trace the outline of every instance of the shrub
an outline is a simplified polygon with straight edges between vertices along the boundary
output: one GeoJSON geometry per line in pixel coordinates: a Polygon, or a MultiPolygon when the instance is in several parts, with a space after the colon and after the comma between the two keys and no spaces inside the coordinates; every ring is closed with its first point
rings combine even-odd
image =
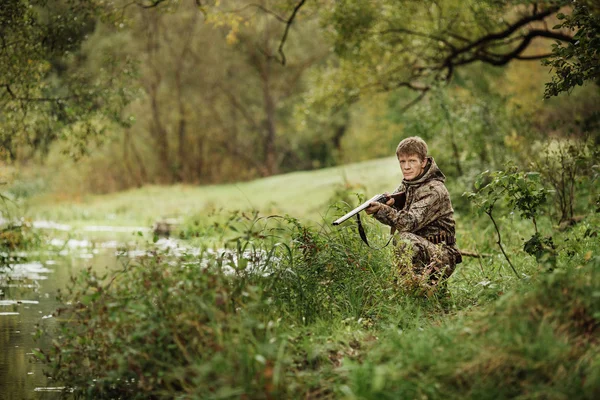
{"type": "Polygon", "coordinates": [[[336,388],[351,398],[372,399],[423,398],[436,399],[574,398],[593,399],[600,397],[599,348],[597,338],[600,331],[600,257],[588,258],[584,265],[577,268],[561,268],[544,275],[533,288],[529,285],[522,286],[527,292],[517,291],[503,297],[490,308],[479,312],[470,319],[459,318],[430,329],[426,334],[420,331],[403,332],[396,329],[388,330],[361,363],[348,362],[344,367],[349,374],[349,382],[336,388]]]}
{"type": "Polygon", "coordinates": [[[312,390],[310,385],[299,385],[298,380],[311,380],[314,356],[289,344],[290,327],[312,324],[322,320],[333,321],[362,319],[364,324],[382,316],[398,294],[390,278],[393,268],[383,253],[371,253],[346,230],[325,233],[286,217],[260,218],[255,214],[234,229],[239,235],[228,241],[223,249],[201,251],[199,255],[186,254],[179,256],[154,251],[109,276],[98,276],[91,268],[72,280],[68,290],[61,297],[65,306],[54,313],[59,322],[57,332],[42,332],[53,336],[53,347],[35,350],[36,356],[48,365],[51,378],[62,383],[79,398],[171,398],[177,395],[196,398],[249,397],[258,398],[294,397],[294,390],[312,390]],[[286,375],[287,368],[293,365],[300,369],[308,369],[309,374],[286,375]]]}
{"type": "Polygon", "coordinates": [[[274,370],[287,361],[277,356],[281,343],[265,309],[267,305],[261,301],[262,289],[249,284],[241,286],[232,284],[233,278],[216,269],[195,264],[169,266],[163,256],[156,254],[129,265],[109,280],[88,270],[72,282],[72,286],[63,297],[68,305],[56,311],[55,316],[59,318],[59,330],[54,335],[54,348],[36,351],[37,355],[49,365],[52,378],[64,383],[73,390],[75,397],[96,398],[171,398],[174,393],[199,398],[214,398],[255,393],[276,393],[284,389],[273,383],[281,376],[274,376],[274,370]]]}

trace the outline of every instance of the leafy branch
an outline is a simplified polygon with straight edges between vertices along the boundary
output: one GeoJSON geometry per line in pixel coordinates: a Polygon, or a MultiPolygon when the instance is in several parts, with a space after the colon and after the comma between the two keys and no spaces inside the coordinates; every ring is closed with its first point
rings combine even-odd
{"type": "Polygon", "coordinates": [[[515,165],[510,165],[503,171],[491,172],[485,171],[479,175],[475,185],[477,191],[466,194],[478,210],[486,214],[491,220],[497,235],[497,243],[501,251],[514,273],[520,278],[515,268],[507,254],[502,243],[502,238],[499,227],[494,216],[493,212],[498,201],[504,201],[511,210],[517,211],[522,219],[531,219],[534,226],[534,238],[540,238],[536,220],[541,205],[545,203],[548,191],[540,185],[538,173],[519,171],[515,165]]]}

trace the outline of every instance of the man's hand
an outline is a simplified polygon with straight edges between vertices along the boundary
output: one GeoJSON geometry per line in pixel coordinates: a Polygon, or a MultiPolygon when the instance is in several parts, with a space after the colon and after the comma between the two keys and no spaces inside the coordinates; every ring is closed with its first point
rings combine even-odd
{"type": "MultiPolygon", "coordinates": [[[[365,212],[369,215],[371,215],[375,213],[380,210],[383,205],[382,203],[376,202],[371,202],[368,208],[365,209],[365,212]]],[[[385,204],[389,206],[392,206],[396,200],[392,197],[391,196],[385,204]]],[[[390,194],[386,193],[384,194],[388,195],[390,194]]]]}
{"type": "Polygon", "coordinates": [[[375,213],[380,209],[383,204],[378,202],[371,202],[369,205],[369,207],[365,209],[365,212],[369,215],[371,215],[375,213]]]}

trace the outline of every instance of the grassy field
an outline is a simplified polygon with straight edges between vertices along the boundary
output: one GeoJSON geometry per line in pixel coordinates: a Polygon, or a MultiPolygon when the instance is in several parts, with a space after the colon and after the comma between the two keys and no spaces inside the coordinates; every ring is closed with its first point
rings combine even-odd
{"type": "MultiPolygon", "coordinates": [[[[592,213],[572,228],[558,230],[548,216],[539,216],[538,227],[543,235],[553,235],[551,258],[537,258],[523,251],[523,242],[533,234],[532,223],[499,206],[496,215],[505,248],[517,271],[515,275],[496,245],[497,237],[490,221],[472,212],[457,181],[449,186],[457,212],[459,248],[490,253],[484,259],[466,258],[448,281],[447,291],[437,291],[414,279],[400,278],[390,248],[378,251],[367,248],[360,240],[352,222],[336,228],[328,223],[343,210],[330,208],[345,198],[357,203],[354,193],[374,193],[393,190],[401,179],[394,157],[334,168],[288,174],[234,185],[151,187],[72,201],[49,195],[29,197],[24,203],[29,217],[77,225],[103,225],[148,226],[160,218],[182,217],[184,237],[193,239],[202,253],[173,255],[156,249],[154,255],[134,260],[107,280],[90,269],[75,280],[63,301],[68,305],[57,314],[61,334],[51,336],[54,348],[36,350],[36,355],[48,366],[54,379],[72,388],[89,388],[76,393],[82,398],[179,398],[438,399],[594,399],[600,397],[600,350],[597,339],[600,327],[600,277],[599,214],[592,213]],[[214,251],[205,239],[214,235],[228,238],[214,251]],[[266,215],[287,213],[292,217],[265,219],[266,215]],[[242,209],[259,211],[243,215],[234,211],[242,209]],[[256,273],[257,262],[264,273],[256,273]]],[[[368,232],[376,244],[385,243],[387,231],[366,217],[368,232]]]]}
{"type": "Polygon", "coordinates": [[[322,216],[328,211],[328,201],[337,189],[354,186],[359,191],[366,193],[375,193],[394,190],[402,179],[396,158],[391,157],[371,161],[314,171],[290,173],[243,183],[203,186],[178,185],[166,187],[158,186],[150,186],[108,195],[92,195],[76,199],[65,199],[59,196],[50,194],[30,197],[23,204],[29,218],[50,220],[78,224],[122,225],[147,226],[160,219],[184,217],[216,210],[255,209],[271,214],[289,214],[299,218],[320,221],[322,216]]]}

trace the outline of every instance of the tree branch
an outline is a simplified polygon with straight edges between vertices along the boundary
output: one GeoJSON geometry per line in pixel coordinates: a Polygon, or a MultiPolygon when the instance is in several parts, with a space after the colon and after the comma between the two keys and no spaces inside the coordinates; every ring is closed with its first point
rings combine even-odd
{"type": "Polygon", "coordinates": [[[533,14],[522,18],[506,28],[504,31],[486,35],[466,46],[458,50],[450,56],[454,57],[467,52],[473,49],[494,41],[503,39],[508,37],[519,29],[532,22],[539,21],[556,12],[560,8],[556,7],[553,7],[538,14],[533,14]]]}
{"type": "Polygon", "coordinates": [[[300,9],[304,4],[306,0],[300,0],[298,4],[295,7],[290,17],[286,22],[285,30],[279,45],[278,52],[281,57],[280,61],[282,65],[286,65],[286,59],[283,50],[284,45],[288,35],[289,30],[297,14],[300,9]]]}
{"type": "Polygon", "coordinates": [[[408,103],[403,106],[399,111],[400,113],[404,113],[405,112],[412,107],[420,102],[426,95],[429,88],[426,89],[428,90],[423,90],[417,97],[408,103]]]}
{"type": "Polygon", "coordinates": [[[491,254],[475,252],[472,251],[460,250],[461,255],[465,257],[481,258],[488,257],[493,257],[493,255],[491,254]]]}
{"type": "Polygon", "coordinates": [[[283,49],[289,33],[290,28],[296,17],[300,9],[305,4],[306,0],[300,0],[295,6],[289,18],[285,18],[265,7],[259,4],[252,3],[238,9],[226,11],[230,13],[243,11],[251,7],[259,9],[265,13],[272,16],[277,20],[285,24],[285,29],[279,44],[277,52],[280,57],[278,58],[271,55],[261,50],[260,51],[264,54],[267,59],[271,59],[275,58],[280,64],[285,65],[287,61],[283,49]]]}
{"type": "Polygon", "coordinates": [[[521,43],[516,48],[509,52],[504,54],[492,53],[483,50],[477,53],[472,57],[454,63],[454,66],[463,65],[476,61],[482,61],[492,65],[499,66],[505,65],[513,59],[539,59],[539,56],[532,56],[525,58],[523,58],[528,56],[519,56],[529,45],[532,40],[537,37],[542,37],[555,39],[563,41],[573,41],[572,37],[559,33],[550,32],[542,30],[532,30],[522,37],[521,43]]]}
{"type": "Polygon", "coordinates": [[[447,81],[451,80],[455,67],[468,64],[477,61],[481,61],[492,65],[501,66],[506,64],[513,59],[529,60],[543,58],[538,56],[521,56],[521,54],[529,45],[535,37],[542,37],[571,42],[573,41],[573,37],[562,33],[539,29],[531,29],[524,35],[519,38],[510,38],[513,34],[530,23],[543,20],[550,15],[558,11],[559,7],[552,7],[544,11],[539,11],[535,6],[532,14],[523,17],[517,21],[507,26],[503,31],[488,34],[458,49],[453,49],[443,62],[437,69],[441,71],[446,70],[444,78],[447,81]],[[516,40],[520,40],[519,46],[508,52],[503,54],[491,53],[485,49],[497,45],[507,44],[516,40]],[[468,57],[461,58],[468,53],[475,53],[468,57]],[[508,41],[502,41],[508,38],[508,41]]]}
{"type": "Polygon", "coordinates": [[[4,87],[13,100],[24,102],[54,102],[59,103],[62,101],[70,99],[78,98],[80,96],[74,96],[76,95],[64,97],[21,97],[16,95],[12,90],[9,84],[0,84],[0,87],[4,87]]]}
{"type": "Polygon", "coordinates": [[[450,31],[449,27],[444,28],[440,31],[431,33],[401,26],[377,31],[370,33],[381,36],[394,35],[388,40],[392,45],[399,44],[393,42],[397,36],[401,51],[405,54],[413,54],[420,63],[416,63],[411,67],[405,64],[401,65],[403,69],[409,68],[411,74],[409,78],[404,77],[400,78],[400,83],[396,81],[394,71],[386,74],[385,81],[375,84],[385,91],[403,87],[421,93],[403,108],[408,109],[422,99],[429,90],[432,81],[450,81],[457,67],[479,61],[493,65],[502,66],[513,60],[538,60],[548,56],[547,54],[541,55],[523,55],[524,51],[529,47],[533,39],[538,37],[558,40],[564,42],[573,42],[573,37],[563,32],[545,29],[541,26],[537,28],[531,26],[532,23],[542,21],[559,10],[558,6],[543,9],[538,5],[529,8],[513,22],[507,22],[500,25],[499,31],[488,31],[471,40],[464,36],[450,31]],[[424,38],[431,43],[416,47],[405,44],[402,35],[424,38]]]}
{"type": "Polygon", "coordinates": [[[551,53],[548,53],[539,55],[523,56],[518,56],[514,58],[516,59],[526,61],[539,60],[547,58],[551,56],[553,54],[551,53]]]}

